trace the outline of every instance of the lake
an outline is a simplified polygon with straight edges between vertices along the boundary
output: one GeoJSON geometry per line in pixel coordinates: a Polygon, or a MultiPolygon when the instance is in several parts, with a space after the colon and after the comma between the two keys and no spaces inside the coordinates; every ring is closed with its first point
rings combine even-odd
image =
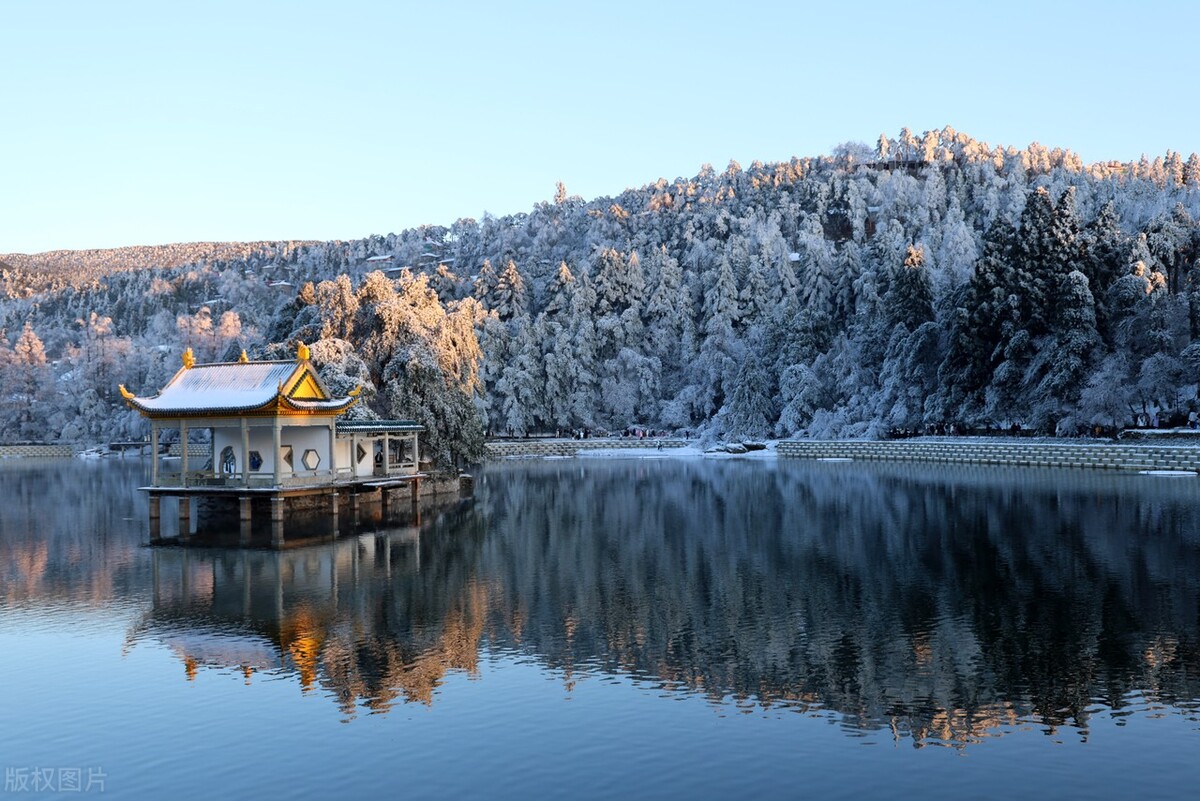
{"type": "Polygon", "coordinates": [[[476,473],[476,500],[330,541],[283,551],[148,546],[145,461],[0,461],[0,759],[7,796],[215,797],[578,798],[1172,798],[1193,796],[1200,774],[1200,489],[1197,479],[1005,468],[754,460],[590,458],[491,464],[476,473]]]}

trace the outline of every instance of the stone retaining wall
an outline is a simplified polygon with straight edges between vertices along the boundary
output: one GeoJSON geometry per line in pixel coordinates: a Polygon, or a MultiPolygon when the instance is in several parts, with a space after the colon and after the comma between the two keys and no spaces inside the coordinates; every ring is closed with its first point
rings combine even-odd
{"type": "Polygon", "coordinates": [[[892,441],[840,441],[795,440],[779,442],[776,453],[782,458],[812,459],[835,458],[894,461],[919,461],[1043,467],[1064,467],[1117,470],[1190,470],[1200,472],[1200,446],[1163,446],[1117,443],[1038,443],[970,441],[966,442],[892,441]]]}
{"type": "Polygon", "coordinates": [[[22,445],[0,445],[0,458],[73,458],[74,450],[71,446],[65,445],[30,444],[22,445]]]}
{"type": "Polygon", "coordinates": [[[600,438],[583,440],[563,439],[498,441],[485,444],[485,458],[492,460],[520,457],[571,457],[584,450],[640,449],[654,449],[660,445],[664,448],[678,448],[687,445],[683,440],[663,439],[611,439],[600,438]]]}

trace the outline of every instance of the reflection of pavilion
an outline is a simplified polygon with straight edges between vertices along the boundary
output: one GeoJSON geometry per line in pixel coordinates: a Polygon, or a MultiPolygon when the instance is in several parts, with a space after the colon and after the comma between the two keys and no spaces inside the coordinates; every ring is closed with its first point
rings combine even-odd
{"type": "Polygon", "coordinates": [[[420,530],[413,527],[332,542],[323,547],[284,551],[232,550],[198,552],[187,549],[154,549],[153,554],[153,607],[134,632],[134,639],[154,638],[170,646],[184,662],[191,678],[200,666],[240,670],[249,677],[256,671],[273,670],[298,673],[305,690],[314,686],[321,650],[336,628],[341,612],[359,610],[377,594],[376,570],[384,578],[416,573],[420,566],[420,530]]]}
{"type": "Polygon", "coordinates": [[[153,606],[129,634],[130,642],[156,641],[167,646],[180,659],[190,680],[203,669],[240,672],[250,684],[256,672],[296,675],[305,693],[317,686],[336,696],[345,713],[352,716],[360,702],[376,710],[387,710],[396,698],[428,702],[447,669],[474,669],[481,626],[469,623],[479,616],[462,608],[472,602],[454,593],[439,593],[431,599],[421,593],[422,539],[418,526],[388,529],[298,550],[235,550],[153,549],[152,554],[153,606]]]}

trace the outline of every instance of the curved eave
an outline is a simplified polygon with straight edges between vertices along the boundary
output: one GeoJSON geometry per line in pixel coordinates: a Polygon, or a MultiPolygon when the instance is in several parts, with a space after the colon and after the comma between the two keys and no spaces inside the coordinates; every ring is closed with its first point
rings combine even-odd
{"type": "Polygon", "coordinates": [[[302,414],[307,413],[332,413],[339,414],[347,410],[358,400],[354,397],[346,397],[333,399],[326,401],[314,401],[300,400],[281,395],[278,399],[279,410],[284,413],[289,412],[302,414]]]}
{"type": "Polygon", "coordinates": [[[317,414],[340,414],[350,408],[358,399],[349,397],[323,401],[301,401],[278,395],[263,403],[239,406],[221,406],[174,408],[160,407],[145,403],[154,399],[131,398],[126,400],[128,406],[150,419],[165,419],[258,416],[293,416],[317,414]]]}

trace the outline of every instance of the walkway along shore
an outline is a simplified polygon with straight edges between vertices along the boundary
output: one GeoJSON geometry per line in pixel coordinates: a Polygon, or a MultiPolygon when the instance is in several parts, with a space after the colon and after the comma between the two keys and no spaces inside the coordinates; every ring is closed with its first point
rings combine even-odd
{"type": "MultiPolygon", "coordinates": [[[[782,440],[772,449],[778,458],[809,460],[838,459],[927,462],[1130,471],[1163,470],[1200,472],[1200,442],[1193,444],[1129,442],[1064,442],[977,438],[955,439],[917,439],[878,441],[846,440],[782,440]]],[[[696,448],[697,442],[676,439],[634,440],[599,438],[590,440],[551,439],[547,440],[509,440],[488,442],[485,456],[490,460],[513,458],[562,458],[575,456],[584,451],[629,450],[656,450],[661,442],[663,449],[696,448]]]]}
{"type": "Polygon", "coordinates": [[[961,441],[935,440],[861,441],[792,440],[778,442],[777,451],[779,458],[812,459],[841,459],[896,461],[918,461],[952,463],[1142,471],[1147,470],[1200,471],[1200,445],[1161,444],[1024,442],[1013,440],[990,441],[981,437],[961,441]]]}

